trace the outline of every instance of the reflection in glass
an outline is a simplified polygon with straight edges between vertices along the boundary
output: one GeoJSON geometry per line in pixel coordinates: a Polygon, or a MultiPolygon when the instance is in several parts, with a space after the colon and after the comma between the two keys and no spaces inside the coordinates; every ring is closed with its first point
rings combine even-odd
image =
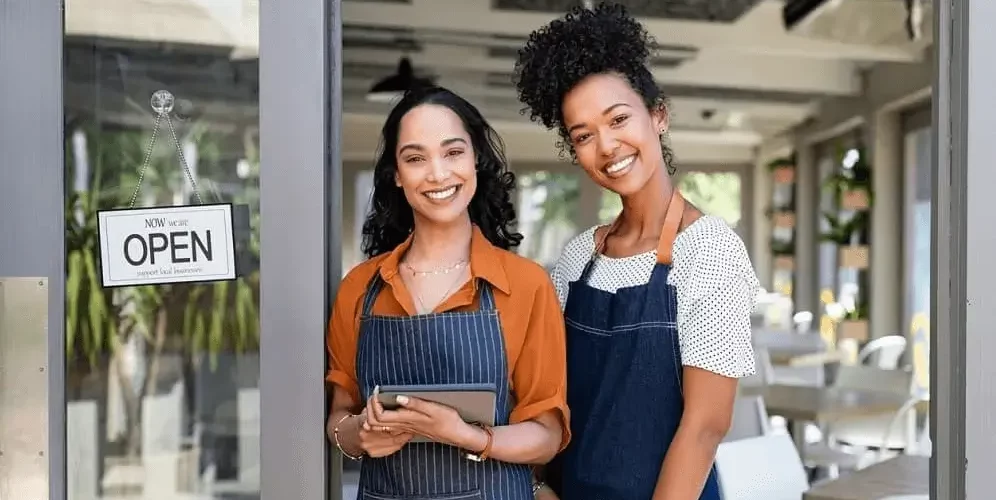
{"type": "Polygon", "coordinates": [[[258,244],[259,216],[257,2],[248,0],[174,2],[165,4],[112,0],[66,0],[65,64],[66,202],[67,487],[70,499],[158,498],[169,499],[259,498],[259,285],[258,244]],[[95,211],[128,206],[147,153],[150,159],[135,207],[193,204],[198,202],[184,173],[168,129],[162,127],[154,149],[149,150],[155,115],[149,100],[157,90],[167,90],[176,96],[171,116],[179,145],[205,202],[229,202],[248,207],[251,227],[244,250],[237,256],[242,278],[233,282],[101,289],[95,211]]]}

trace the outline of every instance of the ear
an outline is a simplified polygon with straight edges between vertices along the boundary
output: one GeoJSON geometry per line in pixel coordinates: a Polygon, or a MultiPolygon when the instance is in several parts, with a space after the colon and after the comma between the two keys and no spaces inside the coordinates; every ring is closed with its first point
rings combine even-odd
{"type": "Polygon", "coordinates": [[[399,174],[396,169],[394,175],[394,179],[396,186],[396,187],[401,187],[401,183],[399,174]]]}
{"type": "Polygon", "coordinates": [[[664,103],[660,103],[651,113],[652,122],[658,135],[669,130],[669,114],[666,106],[664,103]]]}

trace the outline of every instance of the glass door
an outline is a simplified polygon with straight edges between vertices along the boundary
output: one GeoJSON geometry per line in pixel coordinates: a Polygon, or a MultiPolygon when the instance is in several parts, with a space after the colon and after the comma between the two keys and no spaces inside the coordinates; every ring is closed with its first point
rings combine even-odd
{"type": "Polygon", "coordinates": [[[265,5],[257,0],[67,0],[62,3],[31,2],[0,17],[0,73],[5,75],[0,105],[0,148],[6,157],[0,175],[0,230],[0,287],[12,292],[0,294],[3,311],[0,360],[21,359],[0,369],[0,498],[61,498],[95,500],[134,498],[193,499],[327,498],[333,472],[324,431],[326,415],[324,335],[331,295],[339,278],[339,220],[329,216],[339,205],[338,114],[338,3],[317,0],[265,5]],[[19,324],[44,327],[42,337],[8,339],[7,332],[19,324]],[[7,467],[9,438],[20,435],[16,468],[7,467]]]}

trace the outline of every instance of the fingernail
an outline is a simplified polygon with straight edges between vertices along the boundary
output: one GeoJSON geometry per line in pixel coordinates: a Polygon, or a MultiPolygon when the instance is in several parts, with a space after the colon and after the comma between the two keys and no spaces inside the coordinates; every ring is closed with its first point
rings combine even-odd
{"type": "Polygon", "coordinates": [[[410,399],[406,396],[402,395],[398,395],[397,397],[396,395],[396,401],[400,404],[404,405],[408,403],[410,399]]]}

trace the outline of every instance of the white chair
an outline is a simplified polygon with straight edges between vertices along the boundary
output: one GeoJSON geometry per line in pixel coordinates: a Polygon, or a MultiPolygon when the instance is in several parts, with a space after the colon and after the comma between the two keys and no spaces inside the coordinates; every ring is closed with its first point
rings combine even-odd
{"type": "Polygon", "coordinates": [[[724,439],[726,442],[758,437],[768,434],[770,430],[769,417],[762,397],[757,395],[745,395],[737,397],[734,406],[731,427],[724,439]]]}
{"type": "Polygon", "coordinates": [[[906,350],[907,344],[907,340],[904,336],[898,335],[891,335],[875,339],[867,343],[860,351],[858,355],[858,363],[864,365],[873,366],[885,370],[893,370],[898,369],[900,359],[906,350]]]}
{"type": "MultiPolygon", "coordinates": [[[[870,449],[886,450],[906,449],[912,446],[916,438],[915,431],[916,419],[909,402],[896,412],[878,416],[842,419],[826,423],[826,441],[807,446],[804,452],[806,466],[814,467],[829,467],[831,477],[835,477],[841,469],[851,470],[863,468],[876,460],[876,455],[869,453],[870,449]]],[[[912,398],[912,372],[908,370],[883,370],[868,366],[840,366],[834,388],[853,389],[893,393],[912,398]]]]}
{"type": "Polygon", "coordinates": [[[809,486],[805,470],[790,436],[782,434],[770,434],[759,437],[721,443],[717,451],[716,462],[720,487],[724,500],[801,500],[803,493],[809,490],[809,486]]]}
{"type": "Polygon", "coordinates": [[[741,379],[738,383],[738,388],[762,388],[773,383],[773,366],[768,349],[758,347],[755,351],[755,374],[741,379]]]}

